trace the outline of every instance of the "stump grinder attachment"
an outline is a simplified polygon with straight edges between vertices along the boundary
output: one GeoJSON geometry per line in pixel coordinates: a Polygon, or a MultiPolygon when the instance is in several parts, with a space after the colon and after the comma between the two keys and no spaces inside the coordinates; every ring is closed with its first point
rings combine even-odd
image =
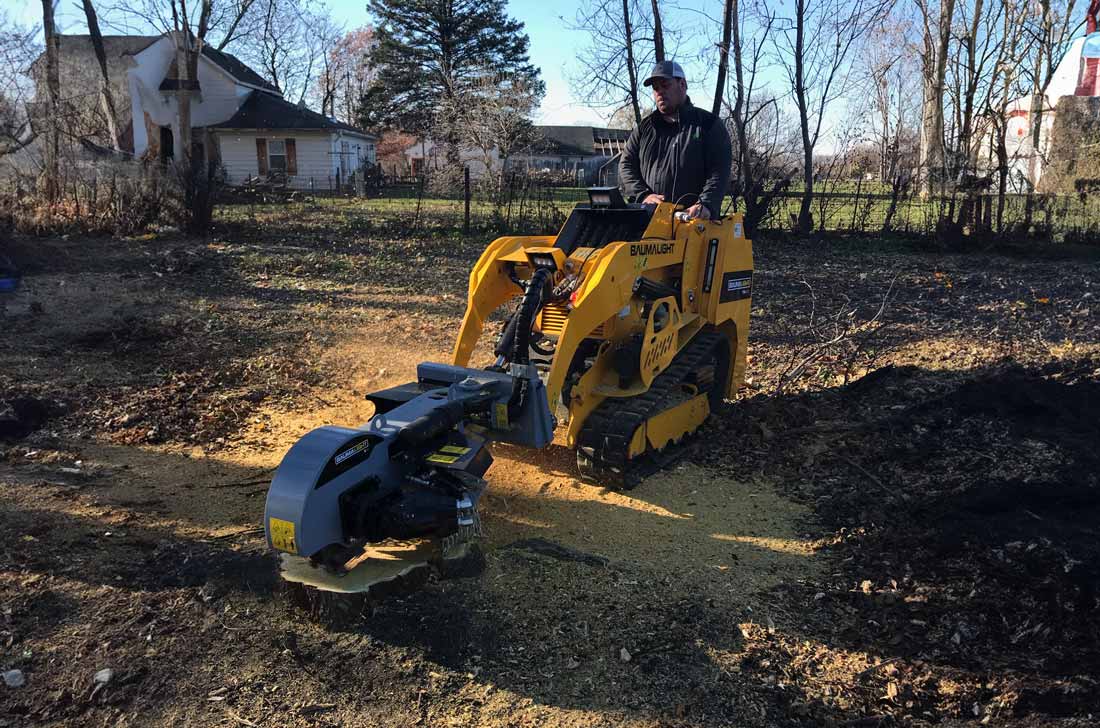
{"type": "Polygon", "coordinates": [[[683,439],[697,431],[715,407],[735,393],[744,376],[753,268],[751,246],[739,215],[708,221],[688,220],[669,202],[654,209],[624,203],[616,188],[592,188],[589,203],[576,206],[557,236],[502,237],[488,245],[470,274],[468,303],[450,364],[421,363],[415,381],[368,395],[376,410],[368,424],[355,428],[325,426],[306,434],[289,450],[276,472],[267,497],[265,523],[268,545],[282,553],[284,577],[324,590],[360,592],[421,565],[457,556],[482,533],[477,505],[492,458],[487,443],[500,441],[537,449],[550,445],[560,424],[559,438],[576,451],[580,476],[616,488],[631,488],[676,457],[683,439]],[[494,364],[472,369],[469,362],[491,313],[513,301],[517,302],[496,340],[494,364]]]}

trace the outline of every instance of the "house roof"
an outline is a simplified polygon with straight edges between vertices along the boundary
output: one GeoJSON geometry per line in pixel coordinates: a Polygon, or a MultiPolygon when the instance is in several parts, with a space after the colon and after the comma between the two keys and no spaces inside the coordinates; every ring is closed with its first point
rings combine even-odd
{"type": "Polygon", "coordinates": [[[630,134],[630,130],[613,129],[588,126],[536,126],[536,128],[548,143],[550,154],[566,156],[602,156],[606,154],[604,147],[607,139],[624,143],[630,134]]]}
{"type": "MultiPolygon", "coordinates": [[[[234,56],[225,52],[219,51],[208,45],[203,45],[203,56],[219,67],[237,81],[243,84],[261,89],[268,93],[281,95],[279,89],[261,77],[257,73],[234,56]]],[[[164,91],[181,89],[177,59],[173,59],[164,79],[160,85],[159,90],[164,91]]],[[[191,88],[198,89],[198,82],[195,78],[191,83],[191,88]]]]}
{"type": "Polygon", "coordinates": [[[352,126],[329,118],[305,107],[291,103],[279,96],[253,91],[230,119],[214,126],[224,129],[318,130],[331,131],[345,131],[373,139],[378,137],[352,126]]]}
{"type": "Polygon", "coordinates": [[[245,84],[263,89],[269,92],[282,95],[279,89],[267,81],[249,67],[234,56],[223,51],[219,51],[208,45],[204,45],[202,54],[239,81],[245,84]]]}

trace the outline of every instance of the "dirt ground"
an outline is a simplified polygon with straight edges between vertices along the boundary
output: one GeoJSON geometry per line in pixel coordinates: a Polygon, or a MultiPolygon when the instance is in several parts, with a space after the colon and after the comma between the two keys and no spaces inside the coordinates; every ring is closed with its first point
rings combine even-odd
{"type": "Polygon", "coordinates": [[[916,725],[1091,726],[1100,721],[1100,623],[1095,618],[1100,578],[1100,265],[1096,256],[945,255],[881,241],[759,242],[748,382],[738,399],[717,413],[684,460],[631,492],[617,493],[578,482],[570,451],[497,447],[483,512],[487,534],[480,568],[394,593],[354,614],[311,616],[290,600],[263,542],[261,516],[271,472],[294,439],[320,424],[359,424],[371,415],[364,393],[412,378],[417,361],[446,359],[461,312],[469,267],[486,241],[460,238],[386,239],[352,217],[335,220],[308,209],[269,212],[260,224],[224,223],[209,242],[153,235],[131,240],[14,239],[5,247],[26,273],[21,289],[0,299],[0,669],[20,686],[0,686],[0,725],[426,726],[871,726],[916,725]]]}

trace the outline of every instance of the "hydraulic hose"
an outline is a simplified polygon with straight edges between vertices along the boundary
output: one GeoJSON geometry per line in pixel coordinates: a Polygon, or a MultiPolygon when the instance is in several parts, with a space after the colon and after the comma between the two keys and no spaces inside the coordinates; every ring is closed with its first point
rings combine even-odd
{"type": "MultiPolygon", "coordinates": [[[[496,353],[500,356],[506,356],[510,353],[509,363],[524,365],[528,364],[532,330],[535,318],[543,302],[544,293],[554,271],[546,268],[540,268],[535,270],[528,283],[520,303],[506,327],[496,348],[496,353]]],[[[514,415],[525,407],[528,387],[528,381],[525,377],[520,379],[509,403],[510,414],[514,415]]]]}
{"type": "Polygon", "coordinates": [[[529,364],[529,348],[534,320],[542,304],[543,295],[546,287],[554,271],[547,268],[539,268],[533,273],[518,310],[511,362],[515,364],[529,364]]]}
{"type": "Polygon", "coordinates": [[[553,272],[548,269],[539,268],[535,271],[528,283],[520,303],[505,327],[495,349],[496,355],[507,357],[511,363],[527,364],[529,357],[528,351],[531,338],[531,331],[535,318],[542,303],[544,291],[553,272]]]}

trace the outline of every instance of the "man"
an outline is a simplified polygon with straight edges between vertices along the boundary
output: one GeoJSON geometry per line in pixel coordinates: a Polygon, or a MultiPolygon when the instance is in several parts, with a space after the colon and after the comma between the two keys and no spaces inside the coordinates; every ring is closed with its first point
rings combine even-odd
{"type": "Polygon", "coordinates": [[[619,173],[627,194],[634,201],[653,206],[665,200],[680,204],[694,203],[687,210],[689,218],[709,219],[720,217],[722,201],[729,183],[732,155],[730,138],[723,124],[712,114],[693,106],[687,94],[687,82],[682,67],[671,60],[655,64],[644,85],[652,88],[657,109],[643,120],[630,136],[621,159],[619,173]]]}

